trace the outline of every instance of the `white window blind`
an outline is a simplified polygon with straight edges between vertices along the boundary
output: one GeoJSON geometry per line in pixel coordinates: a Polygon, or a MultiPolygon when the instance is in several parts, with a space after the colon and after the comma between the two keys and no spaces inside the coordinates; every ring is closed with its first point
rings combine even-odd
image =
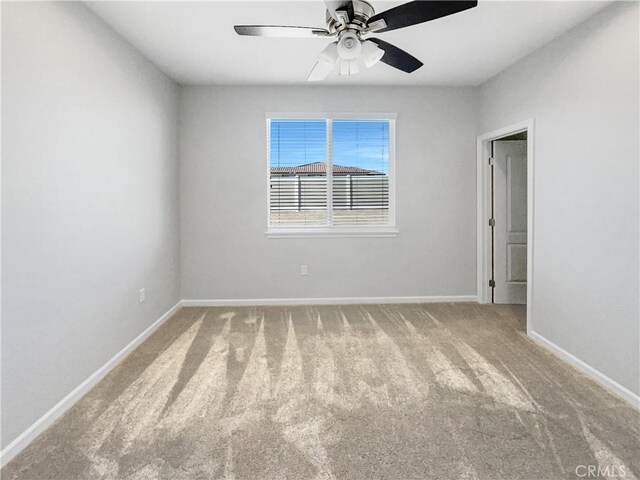
{"type": "Polygon", "coordinates": [[[284,120],[271,120],[270,132],[270,225],[275,226],[291,225],[296,226],[311,226],[326,225],[328,221],[327,186],[327,146],[326,135],[327,125],[325,120],[284,120]]]}
{"type": "Polygon", "coordinates": [[[269,229],[303,228],[341,231],[347,228],[393,227],[392,151],[394,126],[394,119],[329,118],[325,119],[268,118],[269,183],[269,229]]]}
{"type": "Polygon", "coordinates": [[[378,120],[365,121],[359,120],[333,120],[333,225],[387,225],[389,221],[389,122],[378,120]]]}

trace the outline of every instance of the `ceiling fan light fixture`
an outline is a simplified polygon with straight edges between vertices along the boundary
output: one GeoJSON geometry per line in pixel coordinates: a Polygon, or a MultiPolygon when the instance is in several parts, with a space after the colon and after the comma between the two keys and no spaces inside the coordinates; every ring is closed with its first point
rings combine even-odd
{"type": "Polygon", "coordinates": [[[338,65],[338,72],[340,76],[350,75],[349,74],[349,60],[344,60],[340,59],[338,65]]]}
{"type": "Polygon", "coordinates": [[[326,47],[320,54],[317,61],[332,65],[330,66],[332,71],[339,57],[337,50],[337,42],[333,42],[326,47]]]}
{"type": "Polygon", "coordinates": [[[385,52],[377,46],[374,42],[369,40],[362,42],[362,50],[361,57],[363,61],[366,68],[370,68],[374,66],[384,56],[385,52]]]}
{"type": "Polygon", "coordinates": [[[360,72],[358,66],[356,59],[351,60],[339,59],[339,75],[343,76],[354,75],[360,72]]]}
{"type": "Polygon", "coordinates": [[[337,52],[340,58],[344,60],[352,60],[356,59],[360,55],[362,47],[362,43],[359,38],[357,34],[351,31],[348,31],[340,35],[340,38],[337,44],[337,52]]]}
{"type": "Polygon", "coordinates": [[[318,57],[318,61],[312,70],[307,80],[310,81],[321,81],[334,70],[339,57],[337,53],[337,42],[335,42],[330,44],[322,51],[318,57]]]}

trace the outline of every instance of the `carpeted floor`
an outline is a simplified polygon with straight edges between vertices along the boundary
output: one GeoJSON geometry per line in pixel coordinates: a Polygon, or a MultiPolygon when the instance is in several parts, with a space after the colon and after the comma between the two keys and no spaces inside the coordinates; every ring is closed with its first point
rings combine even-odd
{"type": "Polygon", "coordinates": [[[228,308],[184,308],[64,416],[3,469],[1,479],[350,479],[528,479],[607,478],[637,479],[640,475],[640,413],[529,340],[524,333],[524,308],[467,304],[432,304],[426,305],[228,308]]]}

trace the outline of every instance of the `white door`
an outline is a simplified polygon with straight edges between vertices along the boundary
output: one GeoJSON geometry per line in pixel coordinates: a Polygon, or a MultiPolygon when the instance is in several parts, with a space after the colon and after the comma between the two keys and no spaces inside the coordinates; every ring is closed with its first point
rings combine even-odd
{"type": "Polygon", "coordinates": [[[527,260],[527,150],[526,141],[517,140],[515,141],[495,141],[493,153],[494,160],[493,179],[493,201],[495,225],[493,229],[494,235],[494,303],[505,304],[526,304],[527,260]]]}

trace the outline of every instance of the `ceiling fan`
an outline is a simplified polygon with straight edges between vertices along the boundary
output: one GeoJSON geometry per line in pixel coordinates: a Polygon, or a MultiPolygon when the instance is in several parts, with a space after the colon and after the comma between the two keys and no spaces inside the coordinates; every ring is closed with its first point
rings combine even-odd
{"type": "Polygon", "coordinates": [[[477,6],[477,1],[455,0],[419,0],[406,3],[377,14],[371,4],[363,0],[325,0],[326,8],[326,28],[295,26],[257,25],[237,25],[233,27],[239,35],[250,36],[308,38],[337,38],[320,53],[317,61],[308,78],[309,81],[321,81],[338,66],[339,75],[353,75],[359,73],[359,62],[369,69],[379,61],[407,73],[412,72],[423,66],[422,62],[403,50],[378,38],[368,37],[372,33],[380,33],[430,21],[466,10],[477,6]]]}

